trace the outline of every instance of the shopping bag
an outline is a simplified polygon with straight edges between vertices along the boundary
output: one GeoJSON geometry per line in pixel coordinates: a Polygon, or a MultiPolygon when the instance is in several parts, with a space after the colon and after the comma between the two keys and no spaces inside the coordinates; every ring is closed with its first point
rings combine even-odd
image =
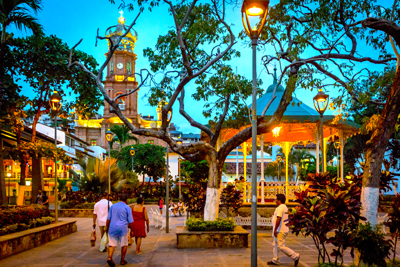
{"type": "Polygon", "coordinates": [[[108,239],[108,234],[106,233],[105,232],[101,240],[99,249],[101,252],[105,249],[107,244],[109,240],[108,239]]]}
{"type": "Polygon", "coordinates": [[[133,243],[133,241],[129,230],[128,233],[128,247],[131,247],[133,243]]]}
{"type": "Polygon", "coordinates": [[[94,228],[93,231],[91,233],[90,240],[91,246],[95,246],[96,236],[96,231],[94,228]]]}

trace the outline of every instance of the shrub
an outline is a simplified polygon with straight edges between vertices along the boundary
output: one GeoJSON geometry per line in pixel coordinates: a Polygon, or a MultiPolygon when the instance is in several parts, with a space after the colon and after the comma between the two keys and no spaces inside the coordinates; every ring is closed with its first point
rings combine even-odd
{"type": "Polygon", "coordinates": [[[17,232],[26,230],[28,229],[37,227],[50,224],[54,221],[54,217],[43,217],[41,218],[33,219],[26,224],[26,223],[17,223],[5,226],[5,227],[0,228],[0,236],[9,234],[17,232]]]}
{"type": "Polygon", "coordinates": [[[213,221],[205,221],[201,219],[191,218],[186,221],[186,227],[187,225],[189,231],[233,231],[236,226],[233,220],[231,219],[226,219],[218,218],[217,220],[213,221]]]}
{"type": "Polygon", "coordinates": [[[200,213],[202,214],[204,210],[206,199],[206,183],[197,183],[199,184],[189,185],[189,190],[185,192],[182,193],[184,202],[187,207],[188,212],[193,213],[200,213]]]}
{"type": "Polygon", "coordinates": [[[229,218],[229,208],[232,207],[236,214],[237,213],[239,209],[243,205],[243,201],[241,191],[237,190],[233,184],[230,183],[222,190],[221,195],[221,201],[227,210],[228,214],[227,214],[229,218]]]}
{"type": "MultiPolygon", "coordinates": [[[[396,250],[398,238],[400,235],[400,194],[397,194],[395,197],[391,206],[391,210],[388,215],[388,221],[384,223],[385,225],[389,227],[391,235],[395,239],[394,250],[395,252],[396,250]]],[[[393,266],[395,263],[395,259],[396,253],[393,253],[393,266]]]]}
{"type": "MultiPolygon", "coordinates": [[[[383,234],[378,226],[374,231],[368,221],[366,224],[360,224],[357,230],[353,234],[355,249],[357,249],[360,254],[360,260],[370,266],[374,264],[378,266],[383,267],[387,266],[386,262],[385,260],[389,258],[390,253],[392,249],[392,240],[386,240],[383,234]]],[[[352,257],[354,253],[352,248],[352,257]]]]}
{"type": "Polygon", "coordinates": [[[40,205],[32,205],[30,206],[15,207],[9,208],[4,208],[0,210],[0,225],[3,227],[10,225],[19,224],[27,224],[34,219],[43,217],[51,215],[47,207],[40,205]]]}
{"type": "Polygon", "coordinates": [[[330,263],[337,264],[338,259],[343,259],[343,252],[349,247],[353,247],[351,234],[351,230],[356,229],[360,220],[366,220],[360,216],[361,204],[360,200],[361,190],[358,176],[351,180],[345,180],[344,183],[335,183],[336,177],[331,176],[328,172],[323,174],[309,174],[308,181],[313,183],[307,190],[295,194],[300,205],[294,208],[289,215],[288,224],[292,232],[298,235],[301,233],[305,236],[311,236],[319,253],[318,260],[321,263],[330,263]],[[329,255],[326,247],[326,243],[331,243],[335,247],[329,255]],[[334,236],[328,238],[327,233],[334,230],[334,236]],[[332,256],[335,261],[330,261],[332,256]]]}

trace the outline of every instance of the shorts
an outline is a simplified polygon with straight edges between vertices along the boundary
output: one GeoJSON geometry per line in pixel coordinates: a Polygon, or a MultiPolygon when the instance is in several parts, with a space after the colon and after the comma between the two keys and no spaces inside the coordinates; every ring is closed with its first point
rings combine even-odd
{"type": "Polygon", "coordinates": [[[120,246],[121,247],[128,246],[128,239],[127,235],[123,236],[109,236],[109,246],[112,247],[120,246]]]}

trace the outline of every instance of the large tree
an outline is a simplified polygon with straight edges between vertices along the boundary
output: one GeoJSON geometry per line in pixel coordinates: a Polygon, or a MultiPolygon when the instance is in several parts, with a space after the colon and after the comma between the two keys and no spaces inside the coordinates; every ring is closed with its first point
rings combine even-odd
{"type": "MultiPolygon", "coordinates": [[[[97,36],[98,39],[107,39],[110,45],[106,60],[99,70],[97,75],[87,70],[84,65],[77,61],[70,60],[69,66],[79,66],[97,80],[97,84],[105,99],[112,107],[114,112],[134,134],[154,137],[166,141],[172,150],[191,161],[197,161],[206,160],[209,165],[207,188],[207,197],[204,218],[208,220],[214,220],[218,215],[219,192],[223,167],[226,158],[231,151],[245,141],[251,138],[251,126],[243,127],[236,135],[219,146],[220,134],[223,126],[234,126],[238,128],[245,124],[248,112],[248,105],[242,101],[251,94],[251,83],[242,76],[234,74],[228,60],[235,56],[240,56],[239,52],[232,49],[236,42],[235,34],[227,20],[228,3],[223,0],[214,0],[210,3],[200,4],[197,0],[176,4],[166,0],[164,1],[151,1],[150,6],[158,5],[171,15],[174,22],[173,29],[169,30],[167,34],[159,38],[155,48],[145,50],[145,54],[150,60],[152,73],[162,69],[164,76],[160,82],[154,83],[155,78],[149,79],[143,76],[143,72],[133,74],[139,82],[137,89],[111,99],[107,94],[102,83],[102,74],[109,62],[120,41],[125,35],[115,39],[97,36]],[[118,99],[134,92],[141,88],[146,81],[151,81],[150,98],[150,104],[156,104],[163,99],[168,103],[162,109],[162,122],[160,129],[137,129],[122,113],[117,104],[118,99]],[[179,104],[179,112],[191,125],[204,132],[208,138],[209,142],[201,141],[187,145],[179,145],[169,134],[169,118],[168,114],[177,100],[179,104]],[[193,118],[185,105],[185,95],[189,92],[194,93],[193,98],[206,101],[203,114],[212,118],[215,123],[210,128],[200,123],[193,118]],[[194,83],[198,87],[193,91],[194,83]]],[[[263,117],[275,96],[265,108],[261,117],[257,122],[257,130],[259,134],[271,131],[278,124],[283,113],[292,99],[292,93],[295,89],[299,67],[294,65],[287,68],[286,89],[278,107],[270,120],[264,122],[263,117]]],[[[126,30],[130,30],[135,25],[140,13],[126,30]]],[[[127,6],[133,8],[134,4],[127,6]]],[[[147,4],[144,0],[141,4],[147,4]]]]}
{"type": "Polygon", "coordinates": [[[37,14],[42,8],[42,0],[0,0],[0,24],[1,28],[0,51],[0,110],[6,110],[3,106],[5,104],[9,104],[10,100],[15,98],[18,87],[11,87],[10,83],[15,85],[7,72],[9,70],[4,66],[5,60],[5,55],[7,51],[7,46],[12,43],[12,34],[10,35],[7,31],[9,26],[15,26],[16,29],[21,30],[31,30],[35,36],[40,36],[44,33],[42,27],[37,20],[32,14],[37,14]]]}
{"type": "MultiPolygon", "coordinates": [[[[55,89],[63,98],[63,107],[59,115],[67,117],[73,109],[79,110],[80,115],[87,117],[91,117],[100,108],[103,103],[100,93],[97,88],[95,80],[77,67],[73,69],[68,68],[65,63],[68,59],[70,48],[65,42],[53,35],[40,38],[40,42],[38,42],[36,37],[19,38],[15,39],[10,52],[17,65],[16,70],[15,79],[20,78],[29,85],[34,95],[31,98],[29,112],[33,117],[32,132],[31,142],[35,142],[36,138],[36,125],[41,115],[50,113],[49,97],[55,89]],[[73,101],[66,101],[70,99],[73,101]]],[[[80,51],[75,51],[71,56],[77,60],[81,61],[86,67],[96,73],[97,62],[92,56],[80,51]]]]}
{"type": "Polygon", "coordinates": [[[397,67],[394,79],[386,98],[382,99],[377,98],[366,88],[360,88],[356,86],[358,80],[371,78],[372,70],[385,72],[390,70],[390,64],[399,63],[397,50],[400,40],[399,11],[399,2],[395,0],[393,6],[383,7],[380,1],[346,0],[327,0],[323,1],[311,0],[283,0],[270,9],[268,22],[264,30],[263,38],[266,44],[275,49],[275,54],[265,55],[264,62],[266,66],[275,61],[281,66],[291,66],[303,63],[304,68],[300,71],[304,73],[301,88],[319,89],[332,88],[341,95],[334,101],[333,105],[342,110],[347,95],[355,102],[365,103],[369,102],[382,107],[376,117],[370,140],[366,143],[365,164],[363,170],[363,188],[362,199],[363,207],[362,214],[373,224],[377,223],[377,208],[378,204],[380,175],[385,152],[393,133],[400,110],[400,72],[397,67]],[[392,47],[397,58],[392,55],[392,47]]]}

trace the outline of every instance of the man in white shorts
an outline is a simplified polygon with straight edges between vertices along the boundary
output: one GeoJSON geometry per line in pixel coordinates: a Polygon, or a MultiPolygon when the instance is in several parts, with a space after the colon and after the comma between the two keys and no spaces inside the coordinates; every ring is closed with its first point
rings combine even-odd
{"type": "Polygon", "coordinates": [[[294,266],[298,265],[300,259],[300,255],[289,248],[285,244],[285,240],[289,232],[289,228],[286,225],[288,217],[288,209],[286,205],[285,206],[286,199],[285,195],[281,194],[277,194],[277,198],[276,202],[278,206],[275,211],[272,219],[273,231],[273,236],[274,240],[273,245],[273,260],[267,263],[269,265],[279,265],[279,257],[278,252],[281,251],[289,257],[294,261],[294,266]]]}
{"type": "Polygon", "coordinates": [[[109,235],[109,243],[108,258],[107,263],[110,267],[114,267],[115,263],[113,262],[112,257],[115,247],[119,245],[121,248],[121,260],[120,265],[126,265],[125,256],[127,251],[128,241],[128,236],[127,238],[128,230],[128,225],[131,230],[131,237],[133,234],[133,218],[131,209],[126,202],[128,198],[126,194],[122,194],[120,197],[120,202],[113,204],[110,208],[107,219],[106,225],[107,231],[109,235]]]}
{"type": "MultiPolygon", "coordinates": [[[[100,231],[101,235],[101,239],[103,237],[105,230],[106,226],[106,222],[109,210],[112,205],[112,202],[107,200],[108,194],[107,192],[103,192],[101,200],[95,204],[94,208],[93,217],[93,226],[95,230],[96,225],[96,221],[97,221],[100,231]]],[[[107,252],[105,248],[103,252],[107,252]]]]}

